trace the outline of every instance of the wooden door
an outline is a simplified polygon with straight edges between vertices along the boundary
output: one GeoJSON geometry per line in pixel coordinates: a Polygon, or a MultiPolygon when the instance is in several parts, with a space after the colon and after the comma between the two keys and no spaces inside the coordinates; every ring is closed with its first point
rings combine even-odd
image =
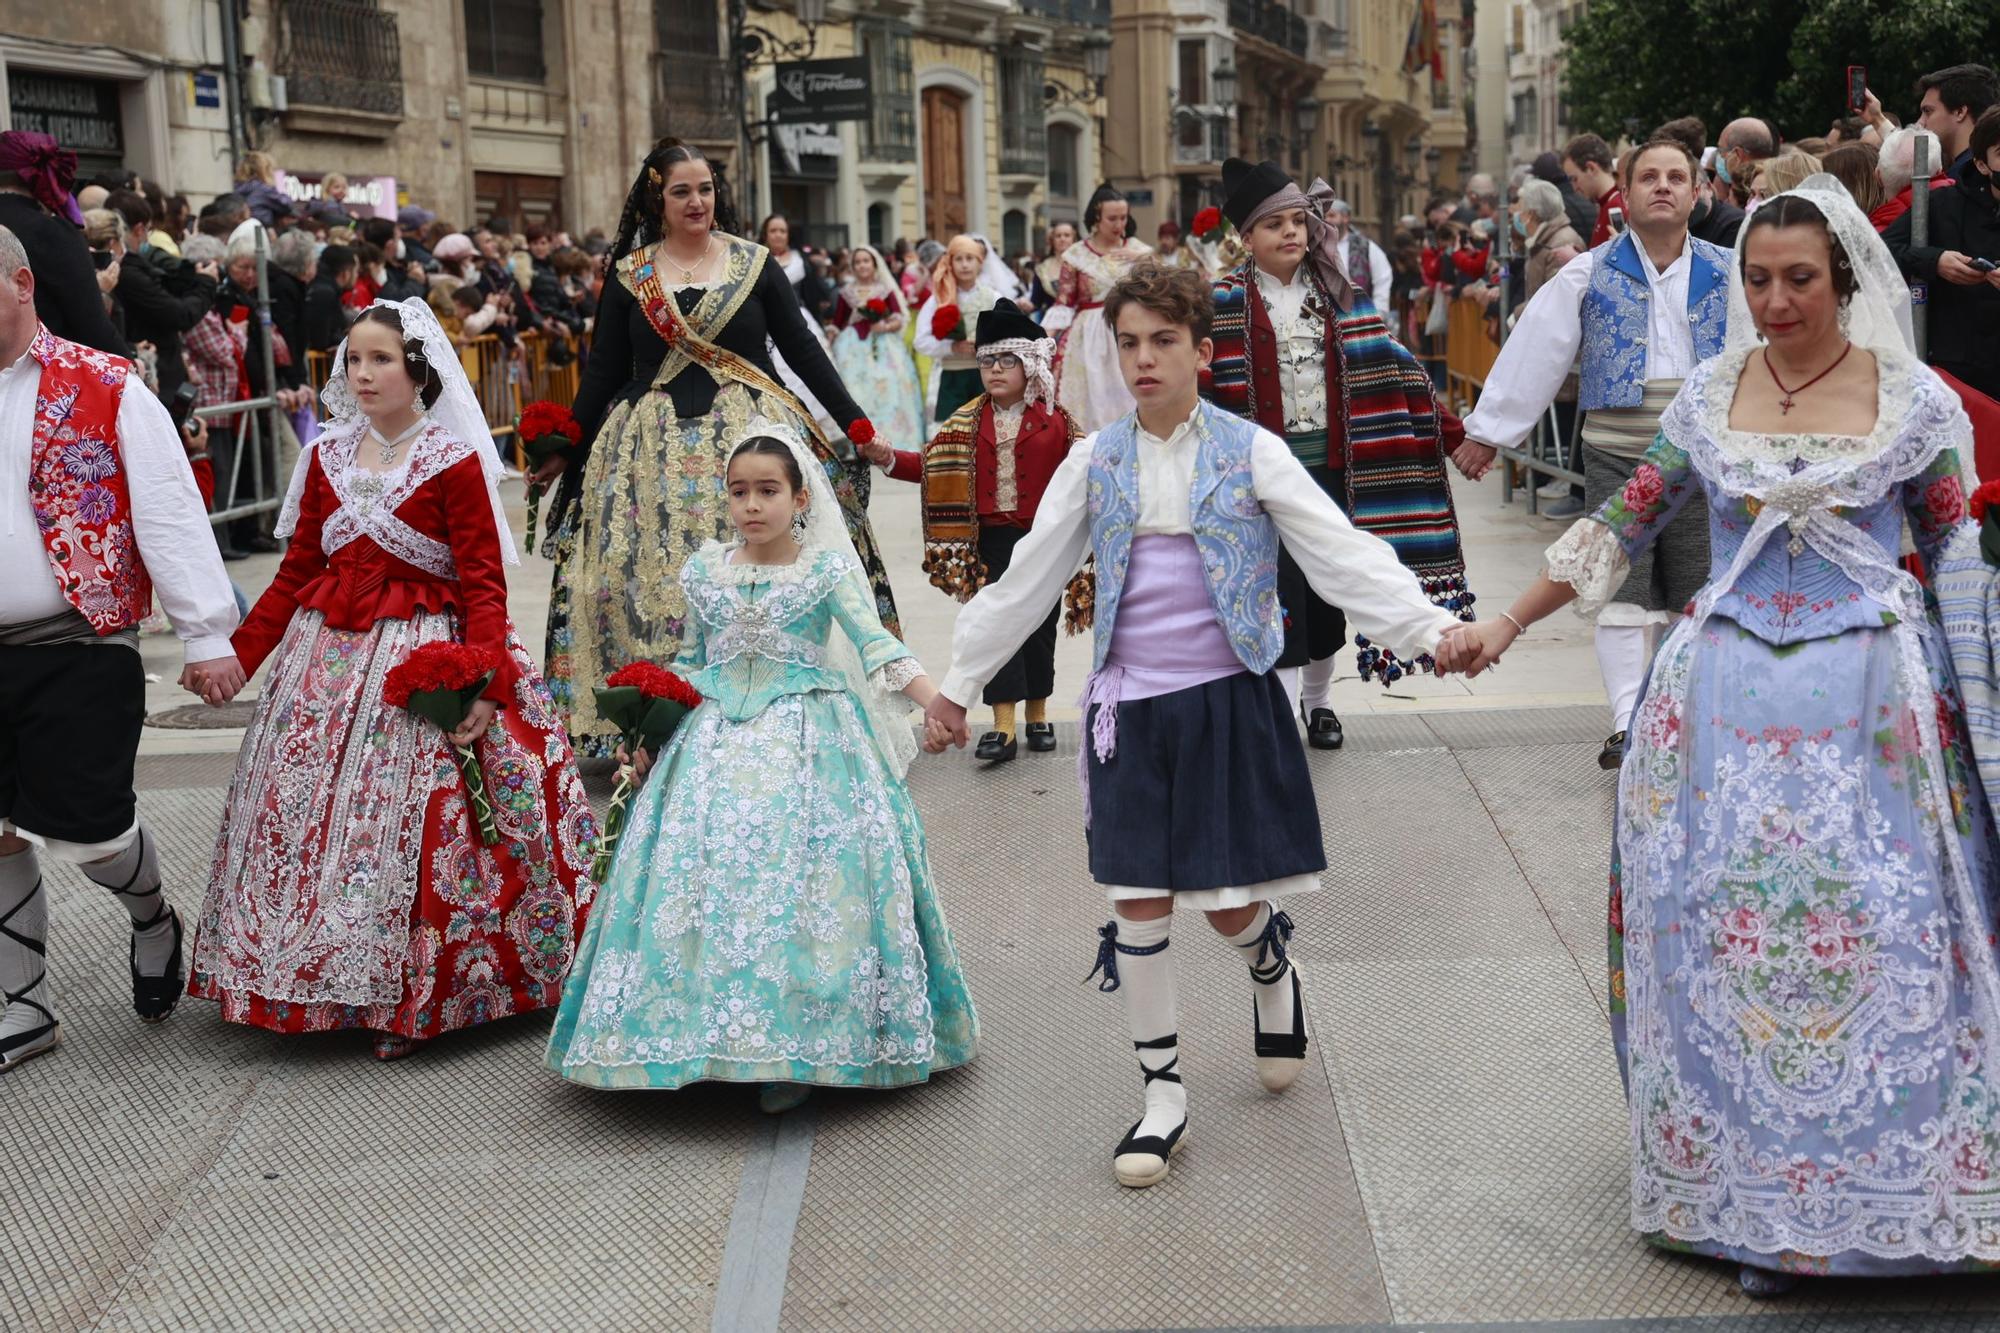
{"type": "Polygon", "coordinates": [[[968,227],[964,125],[966,96],[950,89],[933,87],[923,92],[924,215],[926,236],[945,243],[968,227]]]}

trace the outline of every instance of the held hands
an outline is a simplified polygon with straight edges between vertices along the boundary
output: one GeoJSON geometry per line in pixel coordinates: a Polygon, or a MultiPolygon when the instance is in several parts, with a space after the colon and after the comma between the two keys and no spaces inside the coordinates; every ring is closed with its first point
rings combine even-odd
{"type": "Polygon", "coordinates": [[[1483,478],[1491,468],[1498,452],[1493,446],[1468,438],[1451,455],[1452,464],[1469,480],[1477,481],[1483,478]]]}
{"type": "Polygon", "coordinates": [[[930,700],[925,709],[925,733],[924,749],[930,753],[940,753],[949,746],[963,748],[970,740],[965,708],[938,692],[930,700]]]}
{"type": "Polygon", "coordinates": [[[471,746],[486,733],[498,711],[498,705],[492,700],[482,699],[475,702],[460,726],[450,734],[451,741],[457,746],[471,746]]]}
{"type": "Polygon", "coordinates": [[[855,446],[859,452],[871,463],[886,470],[894,464],[894,448],[878,434],[867,443],[855,446]]]}
{"type": "Polygon", "coordinates": [[[1461,673],[1470,678],[1495,665],[1520,632],[1511,623],[1502,618],[1479,621],[1473,624],[1458,626],[1446,632],[1434,654],[1439,675],[1461,673]]]}
{"type": "Polygon", "coordinates": [[[231,656],[186,663],[177,683],[213,707],[229,702],[242,690],[247,678],[237,658],[231,656]]]}

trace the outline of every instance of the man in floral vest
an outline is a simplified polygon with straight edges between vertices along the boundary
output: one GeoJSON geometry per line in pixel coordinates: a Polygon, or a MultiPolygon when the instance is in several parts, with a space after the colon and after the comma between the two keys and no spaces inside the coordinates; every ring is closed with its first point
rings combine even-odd
{"type": "Polygon", "coordinates": [[[130,376],[130,362],[56,337],[37,321],[34,278],[18,238],[0,226],[0,570],[0,824],[0,1073],[55,1046],[60,1036],[46,969],[47,906],[39,857],[68,862],[119,897],[133,918],[130,965],[135,1011],[147,1023],[165,1020],[184,989],[181,922],[162,895],[155,839],[137,817],[134,767],[146,699],[137,630],[155,591],[185,645],[187,664],[180,681],[212,704],[231,698],[245,681],[228,639],[239,618],[178,432],[163,405],[130,376]]]}

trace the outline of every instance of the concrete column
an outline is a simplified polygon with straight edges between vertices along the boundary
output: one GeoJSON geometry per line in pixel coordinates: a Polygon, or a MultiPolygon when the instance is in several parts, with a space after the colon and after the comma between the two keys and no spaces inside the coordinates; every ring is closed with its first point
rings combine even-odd
{"type": "MultiPolygon", "coordinates": [[[[1132,208],[1137,236],[1152,237],[1160,221],[1174,215],[1176,180],[1169,123],[1171,110],[1163,90],[1173,87],[1177,76],[1174,42],[1175,22],[1170,0],[1112,0],[1111,32],[1113,43],[1110,72],[1105,91],[1107,115],[1099,167],[1100,179],[1109,178],[1121,189],[1151,190],[1153,202],[1132,208]]],[[[1086,198],[1099,181],[1089,181],[1081,193],[1086,198]]]]}
{"type": "Polygon", "coordinates": [[[1501,6],[1491,6],[1493,12],[1477,23],[1474,40],[1477,65],[1473,93],[1478,125],[1478,135],[1474,156],[1477,168],[1492,174],[1504,184],[1508,166],[1507,153],[1508,69],[1507,45],[1509,9],[1501,6]]]}

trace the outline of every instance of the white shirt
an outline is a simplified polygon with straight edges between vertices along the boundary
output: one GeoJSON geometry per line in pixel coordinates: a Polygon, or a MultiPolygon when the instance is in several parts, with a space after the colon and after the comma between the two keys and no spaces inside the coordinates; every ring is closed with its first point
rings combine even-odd
{"type": "MultiPolygon", "coordinates": [[[[1595,254],[1586,250],[1558,271],[1528,302],[1489,374],[1475,410],[1465,421],[1466,438],[1493,445],[1516,447],[1530,434],[1571,371],[1582,344],[1582,302],[1594,272],[1595,254]]],[[[1692,326],[1687,306],[1693,247],[1684,241],[1680,255],[1663,271],[1656,270],[1645,247],[1634,241],[1648,284],[1649,322],[1644,375],[1647,380],[1686,378],[1697,362],[1692,326]]]]}
{"type": "MultiPolygon", "coordinates": [[[[234,597],[180,437],[166,409],[135,375],[125,385],[117,420],[118,451],[131,500],[136,542],[160,601],[183,642],[188,662],[231,656],[230,635],[239,622],[234,597]]],[[[23,624],[55,616],[71,608],[53,574],[28,491],[36,400],[43,367],[28,353],[0,372],[0,571],[0,624],[23,624]]]]}
{"type": "MultiPolygon", "coordinates": [[[[1285,546],[1322,599],[1341,607],[1357,630],[1408,658],[1433,651],[1444,632],[1459,623],[1450,613],[1431,603],[1385,541],[1355,528],[1277,436],[1259,428],[1252,444],[1251,477],[1256,496],[1275,522],[1285,546]]],[[[1097,441],[1095,433],[1076,442],[1044,493],[1032,530],[1016,547],[1003,578],[983,588],[960,612],[954,633],[954,661],[939,690],[952,701],[968,707],[1058,601],[1089,549],[1091,533],[1087,499],[1088,467],[1097,441]]],[[[1191,534],[1190,501],[1199,438],[1192,413],[1166,440],[1138,430],[1137,478],[1140,501],[1134,534],[1191,534]]]]}
{"type": "MultiPolygon", "coordinates": [[[[1376,308],[1386,312],[1393,281],[1393,270],[1386,252],[1370,238],[1366,242],[1369,255],[1370,275],[1369,299],[1376,308]]],[[[1357,282],[1349,264],[1349,238],[1344,237],[1340,240],[1336,259],[1342,272],[1358,289],[1361,284],[1357,282]]]]}
{"type": "Polygon", "coordinates": [[[1303,261],[1288,284],[1253,265],[1254,277],[1272,323],[1276,346],[1278,379],[1284,402],[1284,424],[1289,433],[1327,428],[1325,328],[1322,314],[1308,301],[1314,290],[1307,278],[1303,261]]]}

